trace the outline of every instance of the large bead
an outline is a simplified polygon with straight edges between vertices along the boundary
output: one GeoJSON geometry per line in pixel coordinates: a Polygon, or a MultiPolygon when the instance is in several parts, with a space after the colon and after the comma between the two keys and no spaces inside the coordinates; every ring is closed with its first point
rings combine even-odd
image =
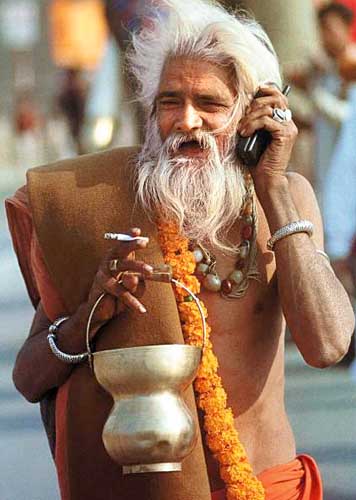
{"type": "Polygon", "coordinates": [[[235,270],[229,275],[230,281],[231,279],[234,283],[239,284],[243,281],[244,276],[242,272],[239,270],[235,270]]]}
{"type": "Polygon", "coordinates": [[[253,232],[252,226],[246,225],[242,230],[242,237],[246,240],[250,240],[252,236],[253,232]]]}
{"type": "Polygon", "coordinates": [[[226,279],[225,278],[222,282],[221,288],[222,292],[226,295],[229,295],[231,293],[232,289],[232,282],[230,280],[226,279]]]}
{"type": "Polygon", "coordinates": [[[204,258],[204,256],[202,250],[199,248],[197,247],[193,249],[193,253],[196,264],[197,263],[201,262],[204,258]]]}
{"type": "Polygon", "coordinates": [[[243,211],[244,214],[247,215],[251,215],[253,210],[253,207],[252,202],[248,202],[250,203],[247,203],[243,211]]]}
{"type": "Polygon", "coordinates": [[[239,248],[239,253],[240,257],[244,259],[248,256],[250,249],[250,243],[248,240],[244,240],[246,241],[243,241],[239,248]]]}
{"type": "Polygon", "coordinates": [[[221,287],[221,281],[219,277],[217,275],[213,274],[209,274],[203,279],[203,284],[206,289],[210,291],[216,292],[220,291],[221,287]]]}
{"type": "Polygon", "coordinates": [[[200,276],[205,276],[207,273],[209,269],[209,266],[207,264],[203,263],[199,263],[197,266],[196,270],[197,272],[200,276]]]}
{"type": "Polygon", "coordinates": [[[244,221],[246,225],[252,225],[253,223],[253,219],[251,215],[247,215],[244,217],[244,221]]]}
{"type": "Polygon", "coordinates": [[[235,268],[235,269],[240,270],[241,270],[245,267],[246,261],[244,258],[240,258],[236,261],[235,268]]]}

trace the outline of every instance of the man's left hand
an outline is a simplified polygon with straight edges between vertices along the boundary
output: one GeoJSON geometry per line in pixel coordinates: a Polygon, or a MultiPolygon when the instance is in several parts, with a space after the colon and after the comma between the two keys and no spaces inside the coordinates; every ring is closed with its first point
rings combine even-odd
{"type": "Polygon", "coordinates": [[[283,177],[287,169],[292,151],[298,132],[297,128],[292,120],[280,123],[272,118],[274,108],[279,108],[284,110],[288,109],[288,100],[276,86],[261,86],[259,90],[262,96],[254,99],[246,110],[246,114],[240,121],[237,129],[240,135],[246,137],[250,136],[256,131],[260,129],[264,129],[271,133],[272,138],[271,142],[262,156],[257,166],[251,169],[251,173],[253,177],[256,188],[260,186],[264,188],[283,177]]]}

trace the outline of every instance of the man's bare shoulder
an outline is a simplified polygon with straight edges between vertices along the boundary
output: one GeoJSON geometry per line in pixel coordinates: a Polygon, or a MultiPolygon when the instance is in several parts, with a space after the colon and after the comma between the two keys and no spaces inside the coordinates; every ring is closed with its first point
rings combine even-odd
{"type": "Polygon", "coordinates": [[[285,175],[287,176],[289,188],[294,202],[299,214],[300,218],[310,220],[314,225],[314,234],[313,239],[317,247],[318,248],[323,249],[323,225],[319,207],[313,188],[308,180],[302,175],[296,172],[289,172],[285,175]]]}

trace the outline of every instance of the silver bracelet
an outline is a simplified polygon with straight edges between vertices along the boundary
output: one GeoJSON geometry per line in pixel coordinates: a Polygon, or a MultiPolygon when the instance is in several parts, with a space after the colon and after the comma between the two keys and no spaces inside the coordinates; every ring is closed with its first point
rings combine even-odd
{"type": "Polygon", "coordinates": [[[58,348],[56,344],[57,334],[60,325],[70,317],[62,317],[57,319],[50,325],[49,329],[49,333],[47,336],[48,342],[51,350],[54,355],[63,362],[71,364],[76,364],[81,362],[85,360],[88,356],[87,352],[75,355],[65,353],[58,348]]]}
{"type": "Polygon", "coordinates": [[[302,232],[306,233],[310,236],[312,236],[314,227],[310,221],[306,220],[301,220],[293,222],[288,224],[277,230],[267,242],[267,248],[272,251],[276,242],[290,235],[302,232]]]}
{"type": "Polygon", "coordinates": [[[316,253],[322,256],[323,257],[330,263],[330,259],[327,253],[322,250],[318,249],[316,249],[316,253]]]}

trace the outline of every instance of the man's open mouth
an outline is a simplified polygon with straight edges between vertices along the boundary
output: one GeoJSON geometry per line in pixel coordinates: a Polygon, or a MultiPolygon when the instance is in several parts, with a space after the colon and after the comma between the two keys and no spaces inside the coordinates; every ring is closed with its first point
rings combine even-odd
{"type": "Polygon", "coordinates": [[[194,140],[192,140],[190,141],[184,142],[184,143],[180,145],[179,150],[192,149],[203,149],[198,141],[194,140]]]}

